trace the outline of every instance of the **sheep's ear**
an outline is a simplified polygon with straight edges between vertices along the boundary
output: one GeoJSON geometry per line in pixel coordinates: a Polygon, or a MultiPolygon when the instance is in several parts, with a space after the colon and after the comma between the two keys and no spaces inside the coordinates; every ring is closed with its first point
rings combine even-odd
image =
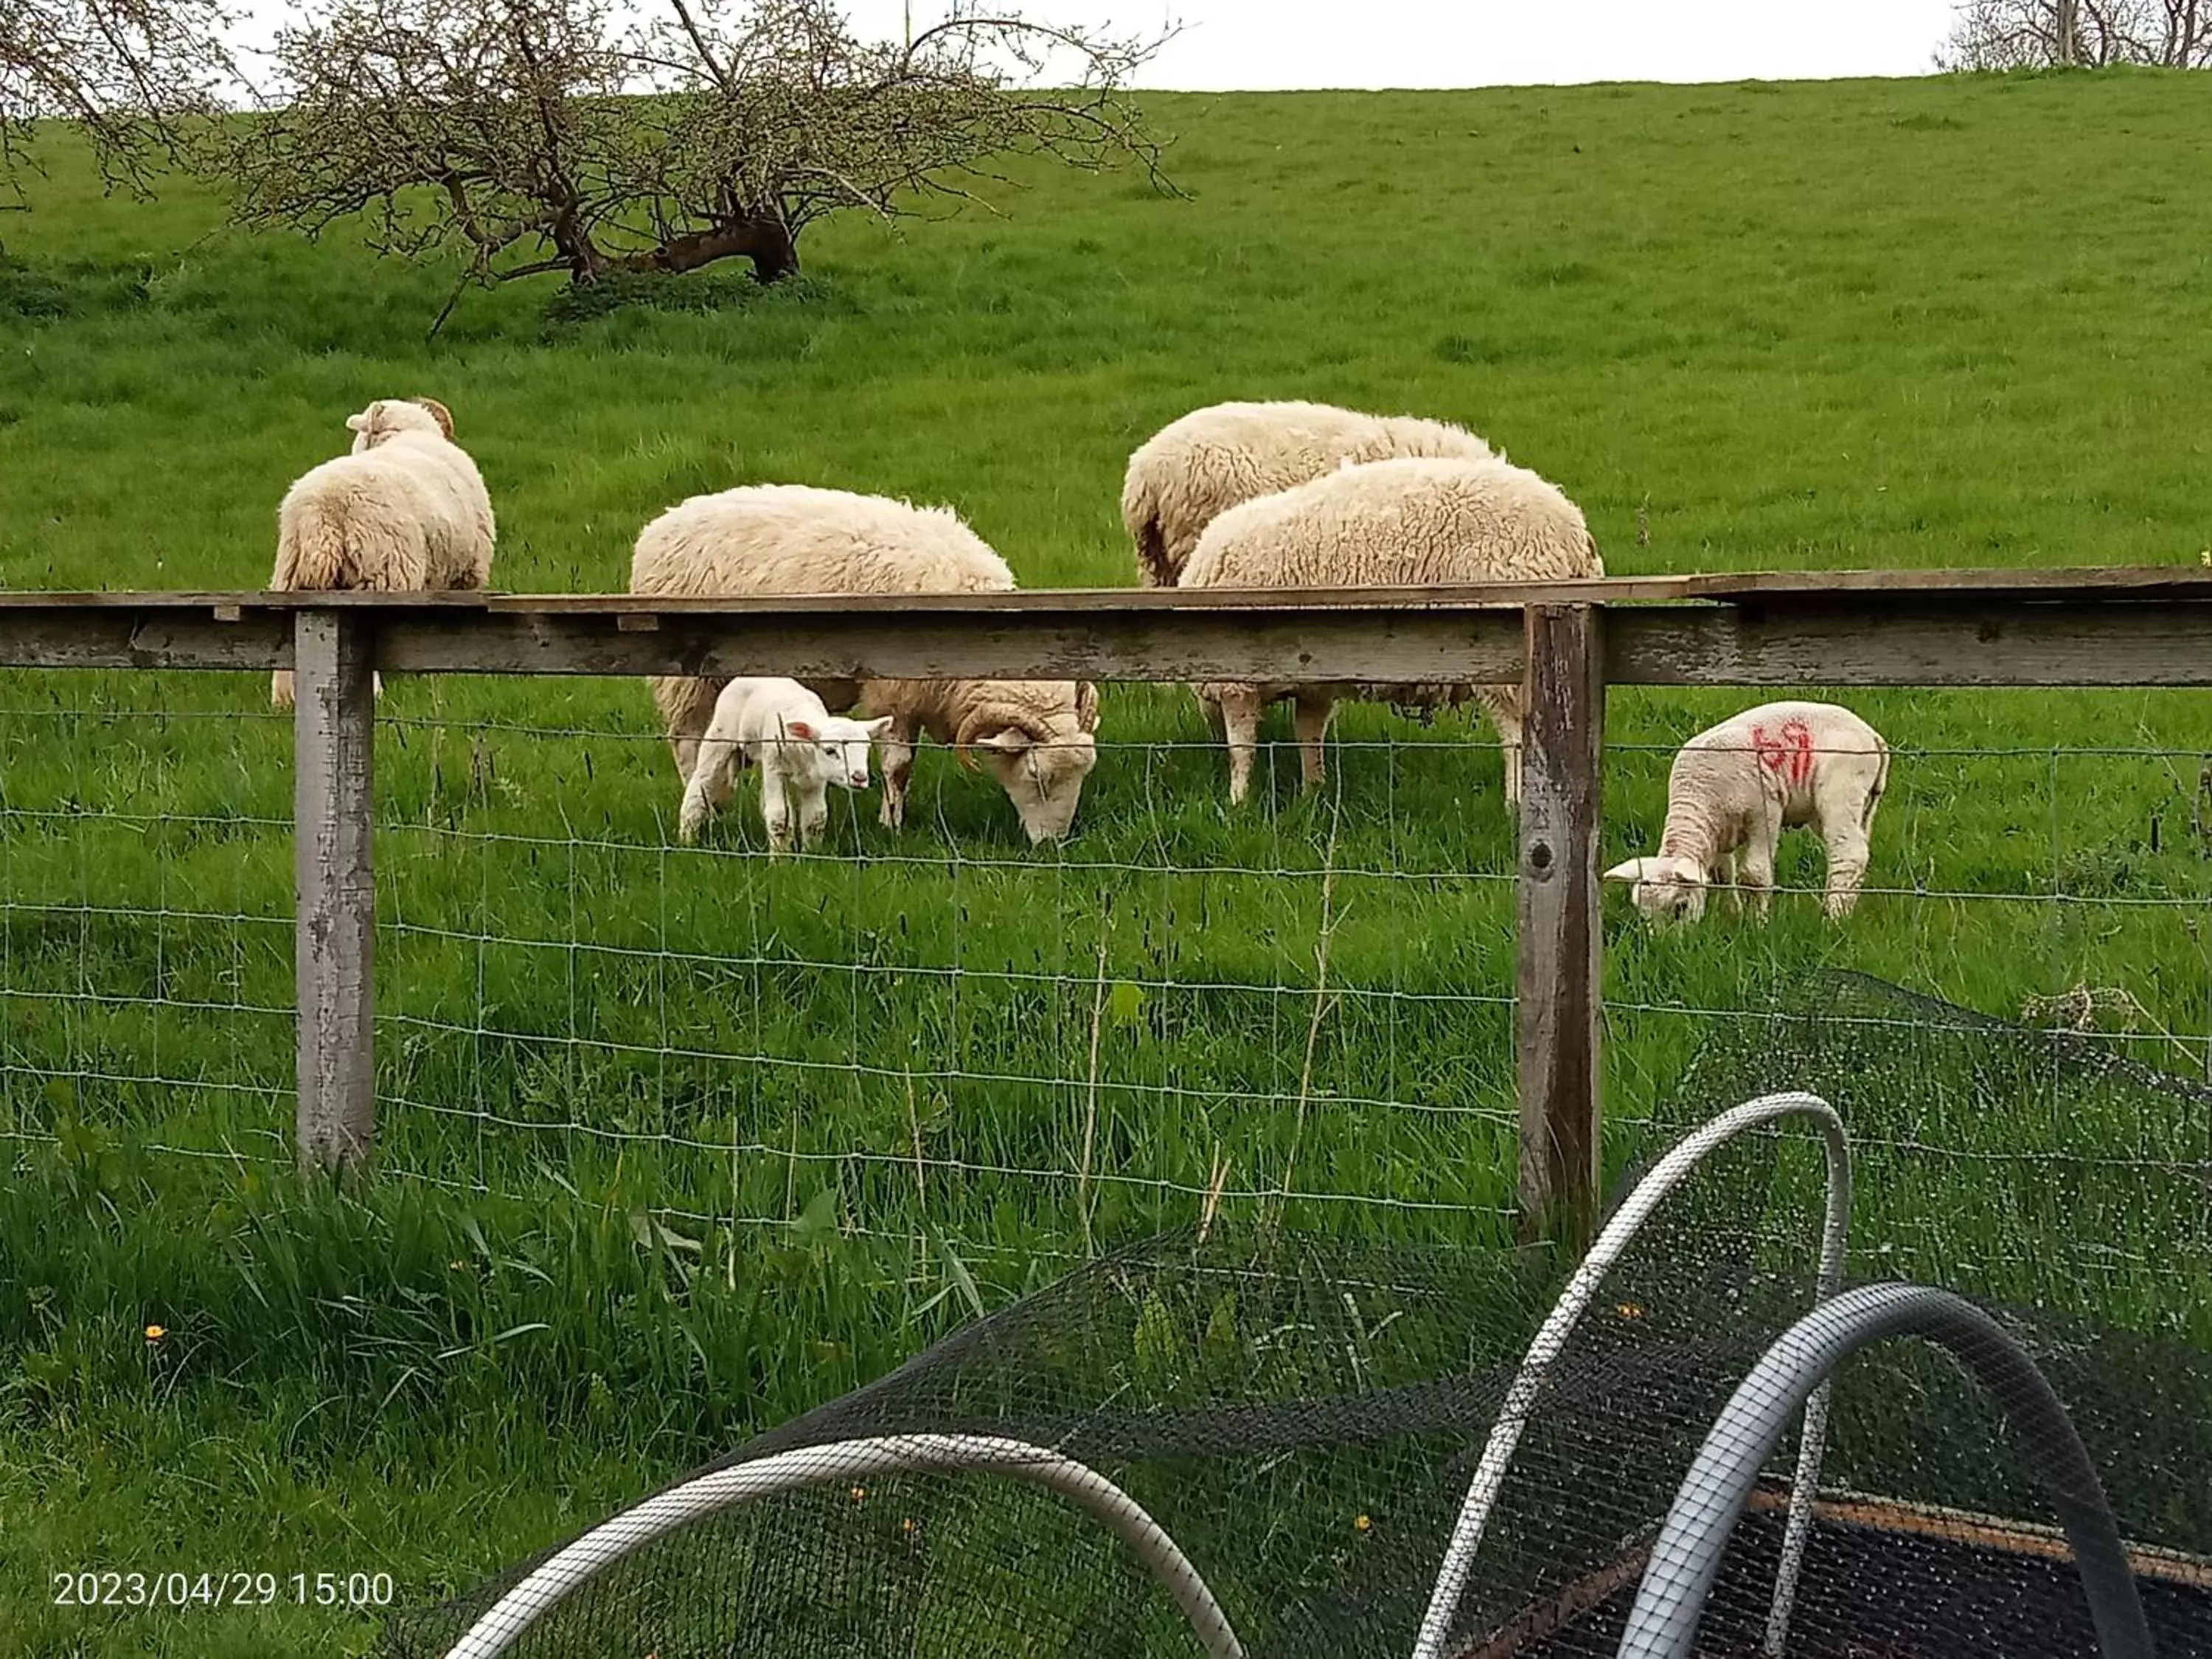
{"type": "Polygon", "coordinates": [[[1653,861],[1645,858],[1639,857],[1629,860],[1603,872],[1601,879],[1613,882],[1627,883],[1641,882],[1646,879],[1648,868],[1653,861]]]}
{"type": "Polygon", "coordinates": [[[1030,734],[1015,726],[1009,726],[984,736],[972,729],[963,733],[956,746],[956,752],[962,766],[974,769],[973,748],[988,747],[1006,754],[1017,754],[1028,747],[1033,740],[1030,734]]]}
{"type": "Polygon", "coordinates": [[[369,423],[369,416],[366,413],[356,413],[347,417],[345,423],[348,429],[358,433],[368,429],[369,423]]]}
{"type": "Polygon", "coordinates": [[[436,422],[444,438],[450,441],[454,438],[454,428],[450,412],[441,402],[428,398],[415,398],[410,401],[428,411],[436,422]]]}
{"type": "Polygon", "coordinates": [[[893,722],[894,716],[883,716],[862,723],[866,737],[872,741],[881,739],[889,730],[893,722]]]}
{"type": "Polygon", "coordinates": [[[1079,730],[1085,732],[1096,732],[1099,721],[1099,701],[1096,684],[1085,681],[1079,684],[1077,696],[1077,719],[1079,730]]]}
{"type": "Polygon", "coordinates": [[[784,730],[788,737],[803,741],[812,741],[817,734],[816,727],[811,721],[801,719],[785,721],[784,730]]]}

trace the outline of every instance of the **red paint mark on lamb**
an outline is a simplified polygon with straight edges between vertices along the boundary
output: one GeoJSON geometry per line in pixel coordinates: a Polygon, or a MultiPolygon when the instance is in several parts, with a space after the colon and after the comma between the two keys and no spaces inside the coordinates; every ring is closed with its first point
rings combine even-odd
{"type": "Polygon", "coordinates": [[[1814,769],[1814,754],[1810,730],[1802,719],[1793,717],[1782,723],[1778,734],[1771,734],[1764,726],[1754,724],[1751,734],[1753,746],[1761,766],[1780,775],[1790,787],[1802,787],[1810,777],[1814,769]]]}

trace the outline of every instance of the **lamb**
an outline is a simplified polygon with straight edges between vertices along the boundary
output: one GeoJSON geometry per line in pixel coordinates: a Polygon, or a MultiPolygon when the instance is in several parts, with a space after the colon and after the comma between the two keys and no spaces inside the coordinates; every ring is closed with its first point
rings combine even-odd
{"type": "Polygon", "coordinates": [[[1482,439],[1456,425],[1412,416],[1382,416],[1309,402],[1226,402],[1194,410],[1169,424],[1134,452],[1128,464],[1121,501],[1122,520],[1134,544],[1140,580],[1148,586],[1176,586],[1206,526],[1222,513],[1255,496],[1286,489],[1320,477],[1342,465],[1403,457],[1489,459],[1494,452],[1482,439]]]}
{"type": "MultiPolygon", "coordinates": [[[[453,441],[451,413],[434,399],[378,399],[346,421],[355,434],[350,453],[313,467],[294,483],[279,506],[279,544],[270,587],[275,591],[477,589],[486,586],[494,554],[495,527],[488,493],[473,460],[453,441]]],[[[271,702],[281,710],[294,703],[293,674],[278,669],[271,679],[271,702]]]]}
{"type": "Polygon", "coordinates": [[[1869,860],[1870,829],[1889,774],[1889,749],[1881,736],[1863,719],[1841,706],[1812,702],[1779,702],[1750,708],[1691,738],[1678,753],[1669,774],[1668,812],[1656,856],[1632,859],[1605,872],[1605,880],[1629,883],[1638,910],[1651,920],[1700,918],[1711,884],[1729,884],[1739,910],[1747,887],[1758,915],[1768,913],[1777,843],[1783,828],[1808,825],[1821,836],[1827,855],[1824,914],[1838,920],[1852,910],[1869,860]]]}
{"type": "Polygon", "coordinates": [[[694,842],[711,808],[726,805],[732,792],[734,766],[750,763],[761,769],[762,808],[772,855],[787,849],[793,838],[795,801],[797,840],[803,850],[828,824],[827,786],[864,791],[869,783],[869,745],[889,728],[890,717],[863,722],[830,714],[816,695],[789,678],[738,678],[729,681],[720,692],[681,801],[678,838],[687,846],[694,842]]]}
{"type": "MultiPolygon", "coordinates": [[[[1351,464],[1296,488],[1245,501],[1208,526],[1183,573],[1182,587],[1456,585],[1596,577],[1603,574],[1599,553],[1579,510],[1549,481],[1504,460],[1422,458],[1351,464]]],[[[1285,684],[1205,684],[1195,688],[1201,702],[1218,708],[1231,758],[1231,801],[1242,802],[1249,791],[1261,708],[1272,701],[1291,697],[1306,785],[1323,778],[1322,738],[1337,700],[1347,696],[1429,707],[1474,699],[1487,708],[1502,736],[1506,799],[1518,801],[1523,696],[1521,686],[1285,684]]]]}
{"type": "MultiPolygon", "coordinates": [[[[630,591],[645,594],[742,596],[1009,592],[1016,584],[1006,563],[949,508],[799,485],[756,485],[690,498],[647,525],[635,545],[630,591]]],[[[1008,793],[1032,844],[1060,839],[1069,832],[1085,781],[1097,763],[1097,691],[1089,683],[969,680],[813,683],[811,688],[832,710],[863,706],[890,720],[883,739],[883,823],[902,825],[915,745],[924,733],[954,746],[964,764],[979,753],[1008,793]]],[[[672,676],[652,682],[679,771],[689,779],[722,681],[672,676]]]]}

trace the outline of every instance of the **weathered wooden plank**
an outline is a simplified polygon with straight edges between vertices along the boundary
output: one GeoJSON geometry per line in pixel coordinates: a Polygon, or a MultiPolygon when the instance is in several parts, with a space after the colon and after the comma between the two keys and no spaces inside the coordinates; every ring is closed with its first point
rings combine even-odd
{"type": "Polygon", "coordinates": [[[1600,904],[1598,847],[1601,751],[1605,698],[1601,612],[1588,605],[1531,606],[1527,614],[1528,671],[1522,769],[1516,984],[1516,1012],[1521,1133],[1519,1191],[1523,1227],[1532,1232],[1555,1229],[1583,1241],[1595,1213],[1600,1146],[1600,904]]]}
{"type": "Polygon", "coordinates": [[[802,619],[784,612],[697,617],[664,615],[652,631],[622,626],[613,616],[499,612],[467,619],[393,618],[380,627],[379,661],[386,672],[727,675],[744,673],[811,678],[1088,678],[1098,680],[1340,680],[1434,682],[1473,675],[1509,683],[1520,678],[1523,644],[1518,612],[1486,610],[1451,613],[1249,613],[1224,617],[1106,612],[1082,617],[995,618],[916,610],[886,615],[826,613],[802,619]]]}
{"type": "Polygon", "coordinates": [[[2212,685],[2212,603],[2177,600],[2119,604],[1996,604],[1965,609],[1895,606],[1859,614],[1839,609],[1802,609],[1780,603],[1730,607],[1622,608],[1607,612],[1606,678],[1613,684],[1702,684],[1748,686],[2101,687],[2212,685]]]}
{"type": "MultiPolygon", "coordinates": [[[[651,611],[588,595],[537,611],[514,599],[433,605],[389,596],[330,595],[325,614],[374,612],[385,669],[428,672],[639,674],[771,672],[817,678],[1067,678],[1169,681],[1219,678],[1437,681],[1467,671],[1513,681],[1522,664],[1519,613],[1490,605],[1387,606],[1376,589],[1340,605],[1279,593],[1214,596],[1221,604],[1067,605],[1064,595],[915,596],[902,600],[669,601],[651,611]]],[[[1613,684],[1738,685],[2196,686],[2212,684],[2212,598],[2067,599],[1869,591],[1609,606],[1607,678],[1613,684]]],[[[290,664],[292,611],[199,597],[195,609],[147,595],[145,605],[10,607],[0,595],[0,667],[261,670],[290,664]]],[[[1582,603],[1588,584],[1534,589],[1547,604],[1582,603]]]]}
{"type": "Polygon", "coordinates": [[[204,613],[117,608],[0,610],[0,666],[38,668],[145,669],[173,667],[266,670],[289,665],[293,628],[289,613],[241,611],[235,621],[217,621],[211,607],[204,613]]]}
{"type": "Polygon", "coordinates": [[[374,1145],[375,1118],[374,1083],[373,661],[369,619],[339,611],[301,611],[297,614],[295,652],[295,750],[296,986],[298,1004],[297,1151],[302,1167],[343,1167],[365,1160],[374,1145]]]}

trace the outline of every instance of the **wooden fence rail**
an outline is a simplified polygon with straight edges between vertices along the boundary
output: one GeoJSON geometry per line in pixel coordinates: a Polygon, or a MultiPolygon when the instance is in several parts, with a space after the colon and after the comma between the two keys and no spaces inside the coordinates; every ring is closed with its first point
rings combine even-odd
{"type": "Polygon", "coordinates": [[[2191,687],[2212,685],[2212,570],[2195,566],[2099,570],[1790,572],[1437,589],[1057,592],[871,599],[845,596],[746,601],[587,595],[269,593],[0,593],[0,667],[295,671],[295,682],[299,1153],[304,1164],[343,1165],[374,1146],[373,672],[609,675],[774,673],[805,678],[949,678],[1527,683],[1516,983],[1522,1213],[1530,1225],[1584,1231],[1595,1202],[1600,1125],[1598,842],[1601,738],[1607,686],[2191,687]]]}

